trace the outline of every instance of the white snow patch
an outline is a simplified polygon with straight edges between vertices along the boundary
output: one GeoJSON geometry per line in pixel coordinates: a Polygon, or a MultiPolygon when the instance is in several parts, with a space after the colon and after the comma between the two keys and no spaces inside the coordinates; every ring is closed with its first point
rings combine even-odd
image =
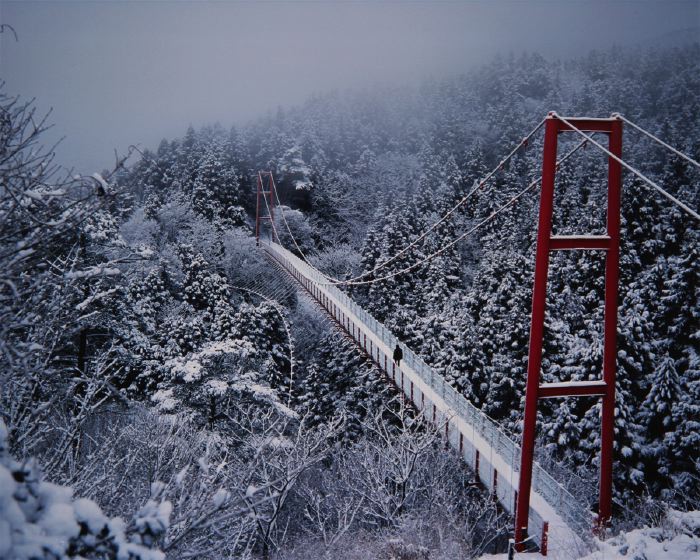
{"type": "Polygon", "coordinates": [[[269,438],[265,442],[265,446],[275,449],[290,449],[294,447],[292,442],[286,438],[274,436],[269,438]]]}
{"type": "Polygon", "coordinates": [[[226,501],[228,501],[231,495],[226,489],[220,488],[216,492],[212,498],[213,505],[217,509],[221,507],[226,501]]]}
{"type": "Polygon", "coordinates": [[[107,191],[109,187],[108,183],[107,183],[100,173],[93,173],[92,176],[102,187],[105,191],[107,191]]]}
{"type": "Polygon", "coordinates": [[[78,521],[86,524],[92,533],[97,534],[104,528],[108,521],[107,517],[103,513],[97,504],[92,500],[83,498],[75,501],[73,505],[76,517],[78,521]]]}
{"type": "Polygon", "coordinates": [[[207,388],[210,395],[218,396],[222,396],[228,391],[229,385],[225,381],[216,379],[212,379],[207,382],[207,388]]]}
{"type": "Polygon", "coordinates": [[[93,295],[87,298],[82,302],[76,305],[75,308],[78,311],[83,311],[87,306],[96,301],[101,299],[106,298],[118,292],[118,288],[113,288],[93,295]]]}
{"type": "Polygon", "coordinates": [[[173,388],[164,390],[162,389],[155,392],[151,398],[151,399],[156,405],[157,410],[164,413],[170,413],[175,411],[178,403],[173,394],[173,388]]]}
{"type": "Polygon", "coordinates": [[[183,482],[189,467],[187,464],[184,468],[179,471],[174,480],[176,486],[180,486],[183,482]]]}
{"type": "Polygon", "coordinates": [[[106,276],[116,276],[121,274],[121,270],[113,267],[105,267],[95,266],[85,270],[68,272],[63,276],[67,279],[73,279],[88,278],[101,275],[106,276]]]}
{"type": "Polygon", "coordinates": [[[201,379],[202,365],[199,361],[192,359],[183,362],[180,358],[168,360],[165,365],[170,367],[172,374],[182,379],[186,382],[192,382],[201,379]]]}
{"type": "Polygon", "coordinates": [[[671,510],[667,516],[666,521],[670,527],[660,527],[637,529],[597,543],[599,550],[583,558],[582,560],[629,560],[633,559],[648,560],[687,560],[700,558],[700,537],[696,536],[700,527],[700,510],[686,513],[671,510]]]}

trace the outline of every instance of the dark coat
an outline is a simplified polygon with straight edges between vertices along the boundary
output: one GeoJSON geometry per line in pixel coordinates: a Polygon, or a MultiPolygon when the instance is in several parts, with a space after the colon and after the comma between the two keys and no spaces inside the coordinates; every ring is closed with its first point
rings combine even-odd
{"type": "Polygon", "coordinates": [[[400,347],[399,348],[398,344],[394,351],[393,356],[393,360],[398,362],[399,361],[403,358],[403,353],[400,347]]]}

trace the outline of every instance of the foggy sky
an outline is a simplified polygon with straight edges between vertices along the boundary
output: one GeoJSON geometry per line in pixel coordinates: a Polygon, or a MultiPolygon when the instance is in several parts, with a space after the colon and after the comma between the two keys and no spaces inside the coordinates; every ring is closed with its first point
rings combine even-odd
{"type": "Polygon", "coordinates": [[[181,136],[190,123],[199,126],[207,123],[240,124],[276,108],[300,103],[312,94],[337,89],[370,87],[375,84],[409,83],[464,71],[492,58],[497,53],[536,51],[548,57],[568,57],[613,45],[649,44],[666,39],[676,31],[700,26],[700,1],[636,1],[426,2],[345,2],[341,3],[243,2],[11,2],[0,0],[0,22],[12,25],[19,35],[19,43],[7,32],[0,35],[0,73],[7,93],[37,98],[39,108],[53,107],[52,121],[56,124],[51,137],[67,136],[58,152],[60,161],[83,172],[97,171],[111,164],[114,147],[123,152],[131,142],[155,148],[161,138],[181,136]]]}

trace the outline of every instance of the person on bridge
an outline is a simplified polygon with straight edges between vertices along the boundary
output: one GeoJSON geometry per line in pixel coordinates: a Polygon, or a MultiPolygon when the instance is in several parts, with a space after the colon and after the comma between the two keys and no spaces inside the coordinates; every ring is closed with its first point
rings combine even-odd
{"type": "Polygon", "coordinates": [[[403,357],[403,353],[398,343],[397,343],[393,353],[393,359],[397,367],[400,367],[400,363],[403,357]]]}

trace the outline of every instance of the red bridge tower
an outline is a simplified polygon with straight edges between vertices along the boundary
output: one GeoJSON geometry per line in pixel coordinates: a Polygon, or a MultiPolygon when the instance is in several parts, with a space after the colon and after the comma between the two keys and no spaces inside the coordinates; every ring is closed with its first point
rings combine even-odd
{"type": "Polygon", "coordinates": [[[271,235],[273,239],[277,237],[274,225],[274,201],[275,189],[272,171],[258,171],[257,187],[256,210],[256,219],[255,234],[257,246],[259,245],[261,225],[262,221],[266,220],[270,221],[272,231],[271,235]],[[263,207],[267,209],[267,214],[261,214],[263,207]]]}
{"type": "MultiPolygon", "coordinates": [[[[552,236],[552,221],[558,138],[560,133],[573,132],[572,128],[552,113],[546,119],[544,146],[542,184],[540,203],[528,362],[520,476],[515,521],[515,540],[517,549],[522,552],[527,533],[536,426],[537,404],[539,399],[563,397],[595,396],[602,397],[602,414],[598,524],[603,527],[611,517],[616,361],[617,301],[618,287],[621,177],[621,164],[608,157],[608,199],[606,235],[552,236]],[[540,384],[549,255],[552,250],[605,250],[604,341],[602,380],[540,384]]],[[[617,118],[596,119],[584,118],[567,118],[568,123],[584,132],[608,134],[609,150],[618,157],[622,155],[622,121],[617,118]]]]}

